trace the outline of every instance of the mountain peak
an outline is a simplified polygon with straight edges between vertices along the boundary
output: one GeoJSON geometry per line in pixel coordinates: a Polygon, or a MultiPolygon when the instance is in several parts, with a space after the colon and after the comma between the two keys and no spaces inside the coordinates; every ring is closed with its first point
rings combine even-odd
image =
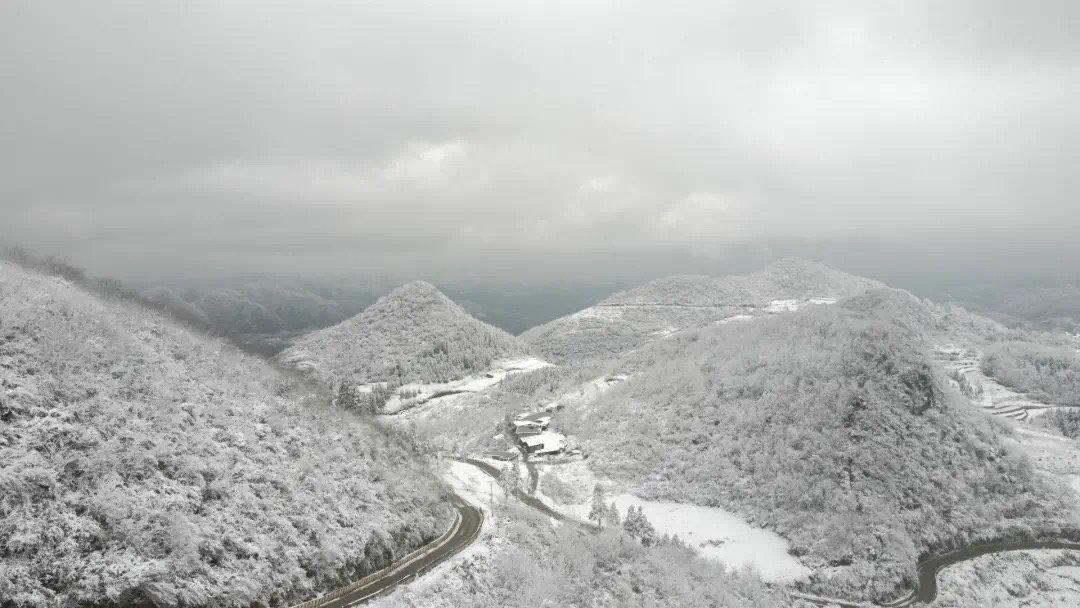
{"type": "Polygon", "coordinates": [[[283,353],[280,360],[298,368],[314,370],[317,375],[340,379],[348,378],[359,383],[390,381],[413,382],[450,381],[489,365],[493,359],[529,355],[532,351],[524,342],[502,330],[478,320],[427,281],[413,281],[397,288],[357,315],[339,324],[304,336],[283,353]]]}

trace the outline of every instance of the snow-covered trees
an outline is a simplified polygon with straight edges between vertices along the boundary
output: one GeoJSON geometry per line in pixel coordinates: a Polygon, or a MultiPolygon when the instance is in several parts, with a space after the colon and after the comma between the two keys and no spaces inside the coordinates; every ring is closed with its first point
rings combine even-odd
{"type": "Polygon", "coordinates": [[[507,501],[521,491],[522,485],[522,476],[520,466],[517,460],[513,460],[504,467],[501,472],[499,478],[499,485],[507,501]]]}
{"type": "Polygon", "coordinates": [[[934,370],[925,349],[935,314],[901,292],[879,291],[838,303],[742,324],[733,323],[671,336],[610,365],[632,377],[599,398],[586,414],[563,413],[559,422],[589,448],[591,469],[653,498],[728,507],[785,535],[796,552],[824,563],[853,563],[826,583],[834,593],[889,595],[909,577],[918,555],[930,547],[1019,522],[1077,518],[1076,508],[1055,495],[1023,459],[1004,443],[995,424],[973,408],[934,370]]]}
{"type": "Polygon", "coordinates": [[[441,574],[422,585],[410,585],[374,605],[378,608],[505,608],[509,607],[562,608],[614,608],[618,607],[683,608],[775,608],[792,605],[782,590],[767,587],[752,573],[726,568],[674,544],[646,546],[628,540],[622,529],[610,527],[599,533],[585,533],[571,526],[552,526],[549,519],[524,508],[514,510],[514,514],[500,521],[499,535],[505,542],[490,543],[491,552],[477,552],[448,566],[441,574]]]}
{"type": "Polygon", "coordinates": [[[645,546],[650,546],[656,543],[657,538],[655,529],[643,512],[640,506],[636,507],[632,505],[628,507],[627,515],[622,523],[623,528],[629,536],[638,540],[645,546]]]}
{"type": "Polygon", "coordinates": [[[594,487],[590,502],[590,511],[588,517],[589,521],[594,521],[599,528],[603,529],[608,512],[608,507],[606,501],[606,494],[602,485],[597,482],[594,487]]]}
{"type": "Polygon", "coordinates": [[[305,597],[383,566],[388,559],[442,533],[451,515],[441,498],[442,486],[430,473],[427,463],[405,440],[337,408],[259,360],[180,328],[156,312],[115,300],[102,300],[60,279],[46,277],[0,262],[0,497],[0,604],[21,608],[70,605],[242,606],[275,605],[305,597]]]}
{"type": "Polygon", "coordinates": [[[1080,406],[1080,354],[1068,347],[1043,345],[1030,342],[1008,341],[987,346],[981,364],[983,371],[1003,384],[1034,399],[1057,405],[1080,406]]]}
{"type": "Polygon", "coordinates": [[[621,524],[621,520],[616,504],[612,503],[608,506],[605,518],[608,525],[615,528],[621,524]]]}
{"type": "Polygon", "coordinates": [[[528,355],[532,350],[519,339],[474,318],[430,284],[418,281],[398,288],[358,315],[339,324],[307,335],[297,340],[279,357],[283,362],[305,369],[313,368],[317,377],[334,379],[351,378],[359,383],[389,382],[393,387],[418,382],[446,382],[485,370],[494,359],[528,355]]]}

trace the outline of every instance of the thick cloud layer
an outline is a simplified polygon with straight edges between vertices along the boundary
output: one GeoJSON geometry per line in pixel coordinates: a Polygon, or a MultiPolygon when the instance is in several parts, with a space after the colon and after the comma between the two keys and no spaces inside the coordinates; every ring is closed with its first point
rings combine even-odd
{"type": "Polygon", "coordinates": [[[590,276],[620,267],[676,272],[684,260],[724,260],[745,251],[825,252],[826,258],[876,259],[898,272],[1002,266],[1023,273],[1078,256],[1080,162],[1080,4],[1066,0],[1034,2],[976,0],[791,3],[778,1],[620,2],[543,0],[440,2],[46,2],[10,0],[0,5],[0,212],[0,241],[68,255],[100,272],[134,276],[163,272],[227,272],[253,270],[379,270],[417,274],[458,269],[504,272],[511,267],[590,276]]]}

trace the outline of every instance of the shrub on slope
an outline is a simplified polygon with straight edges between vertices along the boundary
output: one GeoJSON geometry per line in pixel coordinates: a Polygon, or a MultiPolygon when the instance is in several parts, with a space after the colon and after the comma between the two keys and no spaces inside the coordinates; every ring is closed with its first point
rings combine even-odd
{"type": "Polygon", "coordinates": [[[733,508],[761,524],[774,528],[792,541],[793,550],[813,564],[838,566],[833,578],[816,580],[817,590],[870,597],[888,596],[899,585],[912,585],[916,560],[924,550],[1021,522],[1075,516],[1036,479],[1028,462],[1001,443],[997,424],[961,402],[922,354],[921,331],[934,317],[909,296],[881,290],[837,304],[743,324],[732,324],[683,334],[656,343],[620,364],[633,371],[632,379],[606,396],[576,423],[583,444],[591,447],[590,465],[652,497],[733,508]]]}
{"type": "Polygon", "coordinates": [[[230,606],[279,606],[380,567],[393,553],[406,551],[441,532],[450,515],[439,499],[442,490],[413,449],[379,429],[321,403],[261,361],[177,327],[158,314],[127,304],[99,299],[61,279],[44,277],[0,262],[0,605],[7,607],[78,605],[230,606]]]}
{"type": "Polygon", "coordinates": [[[417,281],[400,287],[358,315],[335,326],[312,333],[300,339],[282,355],[283,361],[313,362],[317,374],[332,379],[348,379],[357,383],[386,382],[401,384],[411,382],[446,382],[484,369],[496,358],[529,355],[530,347],[506,332],[477,320],[427,282],[417,281]]]}

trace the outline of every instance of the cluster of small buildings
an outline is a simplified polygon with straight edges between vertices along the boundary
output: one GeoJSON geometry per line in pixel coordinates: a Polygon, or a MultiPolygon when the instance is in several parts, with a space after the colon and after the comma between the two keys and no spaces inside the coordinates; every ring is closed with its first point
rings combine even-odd
{"type": "Polygon", "coordinates": [[[551,413],[547,411],[521,415],[512,420],[515,433],[520,443],[524,446],[526,453],[538,455],[562,454],[566,448],[566,439],[564,435],[548,430],[552,417],[551,413]]]}

